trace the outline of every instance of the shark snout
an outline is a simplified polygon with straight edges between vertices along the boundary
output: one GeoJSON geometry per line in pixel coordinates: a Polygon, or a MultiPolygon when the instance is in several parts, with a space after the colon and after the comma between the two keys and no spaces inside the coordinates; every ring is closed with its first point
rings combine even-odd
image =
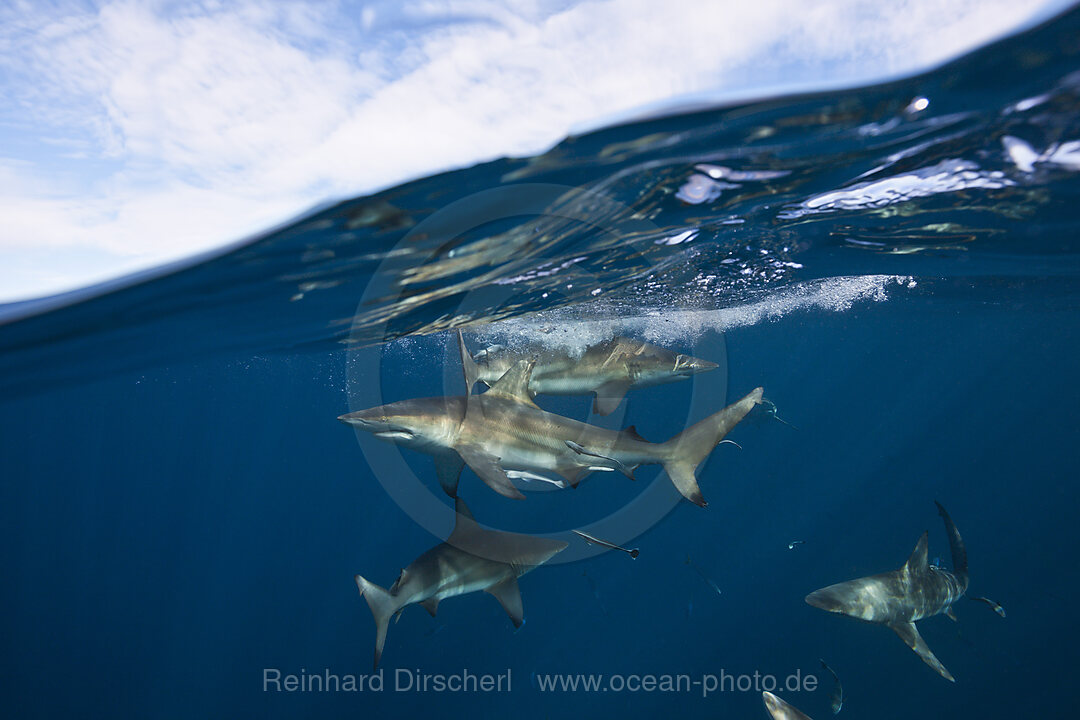
{"type": "Polygon", "coordinates": [[[808,594],[805,598],[805,602],[811,606],[830,612],[842,612],[845,605],[844,599],[831,587],[820,589],[808,594]]]}
{"type": "Polygon", "coordinates": [[[679,374],[688,375],[709,371],[717,368],[718,364],[707,360],[685,355],[678,355],[676,361],[675,368],[675,372],[679,374]]]}
{"type": "Polygon", "coordinates": [[[373,412],[368,410],[340,415],[337,420],[366,432],[371,433],[376,437],[384,440],[407,441],[415,439],[417,434],[412,428],[406,426],[383,414],[373,412]]]}
{"type": "Polygon", "coordinates": [[[344,414],[337,418],[340,422],[372,432],[391,427],[393,425],[387,417],[375,414],[368,410],[344,414]]]}

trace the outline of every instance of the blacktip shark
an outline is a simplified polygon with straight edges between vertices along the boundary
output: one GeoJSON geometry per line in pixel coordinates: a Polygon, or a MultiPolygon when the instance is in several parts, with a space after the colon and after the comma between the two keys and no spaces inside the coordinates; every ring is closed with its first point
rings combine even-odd
{"type": "Polygon", "coordinates": [[[928,533],[924,532],[907,561],[900,569],[832,585],[809,594],[804,600],[811,606],[889,627],[932,668],[949,681],[955,682],[954,678],[933,654],[919,633],[915,621],[943,613],[955,619],[951,606],[964,595],[969,583],[966,550],[957,528],[944,508],[936,502],[949,539],[953,565],[952,572],[928,564],[928,533]]]}
{"type": "Polygon", "coordinates": [[[777,696],[770,692],[766,691],[763,694],[763,701],[767,711],[774,720],[811,720],[808,716],[784,701],[777,696]]]}
{"type": "Polygon", "coordinates": [[[486,529],[479,525],[462,499],[458,498],[455,505],[457,523],[447,541],[425,552],[404,569],[388,591],[357,574],[354,578],[361,596],[365,598],[373,614],[377,626],[373,665],[377,669],[382,653],[390,619],[409,605],[420,604],[434,617],[441,599],[481,591],[487,592],[496,598],[507,613],[516,628],[521,626],[524,620],[521,596],[517,579],[548,560],[568,546],[567,542],[486,529]]]}
{"type": "Polygon", "coordinates": [[[535,363],[529,382],[529,394],[572,395],[594,395],[593,413],[606,416],[617,408],[629,390],[674,382],[719,367],[716,363],[675,352],[623,336],[589,346],[578,358],[565,351],[538,347],[518,352],[497,344],[470,356],[465,354],[466,381],[470,388],[477,380],[491,387],[522,359],[534,359],[535,363]]]}
{"type": "Polygon", "coordinates": [[[616,471],[633,480],[633,470],[642,464],[661,464],[682,496],[702,507],[707,506],[695,476],[696,468],[761,399],[764,390],[757,388],[738,401],[682,431],[666,442],[652,444],[640,436],[632,426],[620,431],[604,429],[544,411],[533,402],[528,388],[535,360],[520,360],[484,394],[471,394],[467,364],[468,353],[459,332],[459,346],[466,369],[467,396],[405,400],[341,416],[337,419],[383,439],[434,456],[438,478],[446,493],[455,498],[461,470],[466,463],[489,487],[508,498],[525,499],[512,480],[522,479],[558,482],[549,476],[558,475],[572,488],[592,471],[616,471]]]}

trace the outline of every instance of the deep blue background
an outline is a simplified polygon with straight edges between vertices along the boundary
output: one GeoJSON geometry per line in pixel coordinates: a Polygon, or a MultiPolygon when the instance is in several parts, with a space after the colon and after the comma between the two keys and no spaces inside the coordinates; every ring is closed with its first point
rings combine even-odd
{"type": "MultiPolygon", "coordinates": [[[[504,159],[339,203],[217,254],[61,297],[0,307],[0,716],[291,717],[296,715],[586,717],[765,717],[757,694],[539,694],[532,673],[820,673],[819,656],[840,672],[848,697],[843,717],[1060,717],[1076,703],[1078,568],[1078,382],[1080,183],[1074,167],[1044,162],[1027,172],[1008,155],[1002,138],[1020,138],[1040,154],[1080,137],[1080,10],[923,75],[873,87],[711,109],[572,137],[541,158],[504,159]],[[280,694],[262,692],[263,669],[366,674],[375,637],[372,619],[351,578],[356,572],[387,586],[409,562],[438,541],[392,503],[339,414],[349,410],[345,349],[351,320],[391,314],[386,332],[408,336],[565,306],[633,315],[671,307],[788,306],[815,279],[865,274],[915,275],[915,288],[889,283],[889,299],[834,311],[806,309],[699,340],[688,333],[677,349],[710,359],[727,347],[728,374],[704,374],[691,390],[711,409],[760,385],[798,431],[769,419],[745,422],[731,434],[745,449],[718,448],[699,474],[708,509],[683,503],[639,539],[636,562],[619,553],[539,569],[521,580],[527,624],[517,633],[495,601],[483,593],[446,600],[435,620],[413,607],[389,631],[383,669],[514,674],[510,694],[280,694]],[[993,597],[1009,611],[1004,621],[979,602],[958,603],[959,625],[937,616],[919,624],[925,640],[958,681],[950,685],[926,666],[889,631],[811,609],[802,598],[820,586],[898,567],[927,528],[932,558],[950,555],[933,500],[946,505],[968,545],[973,594],[993,597]],[[586,187],[626,205],[591,231],[512,218],[453,237],[410,231],[456,200],[519,181],[586,187]],[[747,180],[698,206],[677,198],[700,161],[779,173],[769,181],[747,180]],[[915,197],[870,197],[843,210],[822,210],[810,200],[864,181],[913,177],[921,177],[915,197]],[[407,287],[412,304],[398,306],[392,294],[356,308],[374,279],[393,287],[415,264],[463,257],[478,263],[407,287]],[[513,277],[514,305],[462,309],[470,291],[513,277]],[[491,229],[515,251],[473,252],[491,229]],[[1002,180],[998,189],[964,187],[957,160],[973,178],[1002,180]],[[687,554],[724,591],[718,596],[685,562],[687,554]],[[906,110],[915,96],[930,99],[925,113],[906,110]],[[617,221],[646,217],[656,232],[617,221]]],[[[644,485],[603,474],[573,492],[533,495],[522,504],[496,496],[467,471],[460,488],[479,520],[526,531],[564,529],[619,507],[644,485]]],[[[386,400],[442,392],[445,335],[392,345],[381,381],[386,400]]],[[[663,440],[685,426],[690,382],[632,393],[625,417],[648,439],[663,440]]],[[[818,720],[829,715],[827,681],[818,693],[782,695],[818,720]]],[[[546,407],[583,417],[587,400],[540,398],[546,407]]],[[[435,487],[430,459],[411,453],[409,465],[435,487]]],[[[386,338],[369,324],[359,334],[365,343],[386,338]]]]}
{"type": "MultiPolygon", "coordinates": [[[[764,717],[756,695],[540,694],[530,684],[531,672],[816,672],[823,656],[842,674],[851,717],[973,716],[1007,718],[1056,715],[1071,690],[1076,655],[1077,531],[1077,314],[1071,302],[1019,310],[986,301],[943,300],[915,293],[837,313],[809,312],[728,333],[731,396],[762,383],[796,431],[774,422],[743,424],[733,435],[746,449],[721,448],[704,468],[701,485],[712,504],[705,510],[684,503],[637,542],[643,552],[636,562],[618,554],[538,570],[521,581],[528,623],[517,634],[494,600],[482,594],[447,600],[434,621],[413,607],[391,628],[383,665],[435,671],[514,672],[514,691],[509,695],[263,694],[261,669],[368,672],[374,624],[350,577],[357,572],[383,584],[435,541],[394,506],[369,472],[352,433],[333,419],[346,409],[344,353],[215,359],[38,392],[0,405],[5,481],[0,487],[0,540],[4,561],[2,688],[10,716],[226,716],[388,712],[446,717],[503,712],[523,717],[609,715],[648,717],[677,708],[699,717],[764,717]],[[1010,613],[1003,621],[979,603],[961,602],[959,626],[939,617],[920,623],[925,639],[959,681],[953,686],[934,674],[888,630],[825,614],[802,603],[804,594],[826,584],[899,566],[923,530],[931,529],[931,556],[949,557],[933,499],[948,506],[969,547],[973,593],[995,597],[1010,613]],[[725,592],[718,597],[683,562],[688,552],[725,592]],[[597,581],[605,615],[582,571],[597,581]]],[[[632,394],[628,416],[647,438],[667,437],[686,405],[664,401],[673,386],[632,394]]],[[[466,472],[462,488],[479,518],[505,503],[466,472]]],[[[586,504],[605,494],[632,492],[606,476],[559,500],[586,504]]],[[[828,688],[809,696],[786,696],[813,716],[828,717],[828,688]]],[[[695,348],[707,357],[713,337],[695,348]]]]}

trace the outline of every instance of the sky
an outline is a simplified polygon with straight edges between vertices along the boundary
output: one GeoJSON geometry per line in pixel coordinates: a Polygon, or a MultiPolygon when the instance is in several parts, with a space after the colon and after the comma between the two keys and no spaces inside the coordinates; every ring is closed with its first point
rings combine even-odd
{"type": "Polygon", "coordinates": [[[222,246],[294,217],[317,203],[376,191],[414,178],[491,159],[542,153],[568,134],[694,99],[719,102],[778,91],[854,85],[924,70],[1064,9],[1065,0],[824,0],[717,0],[527,0],[516,2],[418,0],[231,2],[0,0],[0,303],[68,290],[222,246]]]}

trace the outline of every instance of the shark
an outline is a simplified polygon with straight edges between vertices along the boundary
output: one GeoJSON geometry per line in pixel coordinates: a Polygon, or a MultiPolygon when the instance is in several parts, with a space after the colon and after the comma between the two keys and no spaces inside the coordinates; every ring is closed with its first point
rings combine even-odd
{"type": "Polygon", "coordinates": [[[439,602],[445,598],[483,591],[495,596],[517,629],[525,622],[518,578],[543,564],[567,547],[567,542],[487,529],[477,523],[468,507],[460,497],[455,500],[456,519],[454,529],[446,541],[422,554],[404,569],[388,591],[359,575],[353,576],[360,594],[367,602],[375,619],[376,633],[373,668],[377,668],[382,655],[390,619],[410,605],[419,604],[435,618],[439,602]]]}
{"type": "Polygon", "coordinates": [[[533,402],[529,385],[536,360],[520,360],[484,393],[472,395],[466,359],[469,355],[459,332],[459,347],[465,367],[467,396],[409,399],[340,416],[338,420],[383,439],[433,456],[439,481],[446,493],[455,498],[462,468],[467,464],[490,488],[502,495],[519,500],[525,497],[512,481],[516,479],[552,481],[553,474],[573,488],[592,471],[617,472],[633,480],[633,470],[643,464],[661,464],[677,489],[686,499],[701,507],[707,506],[696,479],[696,468],[762,398],[761,387],[662,443],[652,443],[641,437],[633,426],[616,432],[544,411],[533,402]]]}
{"type": "Polygon", "coordinates": [[[464,358],[467,382],[492,386],[521,359],[532,358],[536,360],[529,384],[530,395],[594,395],[593,413],[607,416],[618,407],[629,390],[679,381],[696,374],[716,369],[718,365],[710,361],[675,352],[637,340],[624,337],[616,337],[609,340],[591,345],[578,358],[562,350],[535,347],[522,351],[514,351],[504,346],[494,345],[464,358]]]}
{"type": "Polygon", "coordinates": [[[763,701],[767,711],[774,720],[811,720],[808,716],[770,692],[766,691],[763,694],[763,701]]]}
{"type": "Polygon", "coordinates": [[[952,519],[940,503],[935,503],[943,520],[949,541],[953,566],[952,572],[930,565],[928,561],[928,532],[923,533],[910,556],[900,569],[836,584],[815,591],[806,596],[805,601],[811,606],[891,628],[928,665],[949,681],[955,682],[954,677],[935,656],[921,636],[915,624],[919,620],[941,614],[956,620],[951,606],[963,596],[968,587],[969,580],[966,548],[952,519]]]}

